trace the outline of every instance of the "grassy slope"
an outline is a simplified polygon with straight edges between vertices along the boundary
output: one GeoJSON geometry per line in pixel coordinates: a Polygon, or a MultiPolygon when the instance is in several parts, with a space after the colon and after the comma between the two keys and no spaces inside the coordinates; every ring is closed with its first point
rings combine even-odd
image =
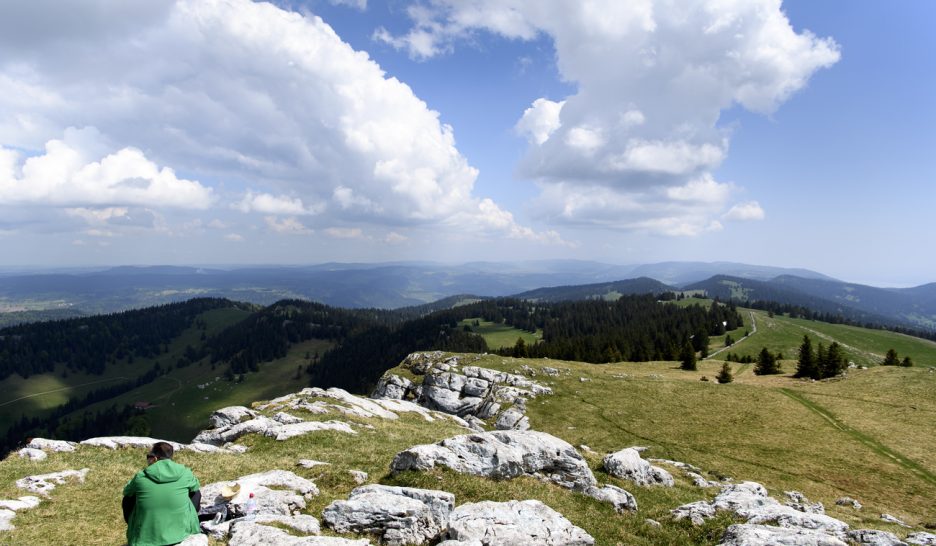
{"type": "Polygon", "coordinates": [[[482,336],[490,349],[497,349],[514,346],[518,338],[522,338],[526,344],[530,344],[535,343],[541,339],[542,335],[541,330],[534,334],[527,331],[518,329],[502,323],[497,324],[487,321],[482,321],[480,319],[468,319],[464,320],[459,323],[459,328],[463,328],[466,324],[476,333],[482,336]],[[479,320],[479,326],[474,326],[474,320],[479,320]]]}
{"type": "MultiPolygon", "coordinates": [[[[603,453],[632,445],[649,446],[645,456],[671,458],[699,465],[714,475],[762,481],[775,496],[793,488],[825,504],[830,514],[857,527],[889,528],[876,517],[885,511],[915,524],[932,520],[936,487],[919,472],[866,444],[787,394],[783,388],[835,415],[837,420],[929,473],[936,471],[936,420],[924,418],[935,410],[936,375],[922,369],[878,368],[854,372],[844,381],[812,383],[781,376],[761,377],[743,373],[734,384],[720,385],[697,380],[703,375],[713,376],[721,362],[705,361],[698,372],[682,372],[672,362],[596,365],[548,360],[523,360],[486,355],[477,364],[512,372],[522,365],[559,367],[560,377],[536,377],[551,384],[556,393],[530,402],[528,410],[533,426],[576,444],[588,444],[596,453],[585,455],[600,481],[622,485],[636,496],[641,510],[635,514],[617,515],[608,507],[578,494],[530,479],[497,482],[440,471],[391,476],[386,472],[394,454],[411,445],[431,442],[463,432],[448,422],[427,423],[412,415],[399,421],[365,420],[376,428],[352,437],[336,433],[316,434],[281,442],[250,436],[240,440],[252,450],[243,456],[180,454],[179,460],[193,467],[203,484],[273,468],[291,469],[317,483],[323,494],[311,502],[307,512],[320,518],[322,508],[335,498],[345,498],[354,485],[346,471],[353,468],[369,472],[372,481],[445,490],[455,493],[457,504],[475,501],[539,498],[591,533],[601,545],[716,544],[730,519],[725,515],[699,529],[668,520],[669,510],[681,504],[710,497],[715,492],[694,487],[675,468],[676,488],[640,488],[609,477],[600,470],[603,453]],[[861,513],[835,506],[833,501],[844,494],[858,499],[867,506],[861,513]],[[333,464],[309,470],[294,467],[297,458],[319,459],[333,464]],[[918,420],[894,421],[894,416],[911,411],[920,412],[918,420]],[[665,523],[659,530],[645,523],[647,517],[665,523]]],[[[142,462],[142,450],[109,451],[84,447],[78,454],[55,454],[41,464],[10,457],[0,465],[0,499],[19,496],[11,482],[25,475],[70,468],[91,467],[87,484],[60,486],[45,505],[16,517],[17,531],[2,538],[18,543],[117,544],[121,538],[119,489],[142,462]],[[62,517],[74,520],[74,527],[59,525],[62,517]]],[[[335,415],[305,416],[312,419],[333,419],[335,415]]]]}

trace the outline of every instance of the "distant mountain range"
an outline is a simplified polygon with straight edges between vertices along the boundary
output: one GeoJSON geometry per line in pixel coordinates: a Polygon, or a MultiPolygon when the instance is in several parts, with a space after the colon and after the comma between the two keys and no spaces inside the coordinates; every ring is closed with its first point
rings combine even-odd
{"type": "Polygon", "coordinates": [[[839,314],[857,320],[936,330],[936,283],[901,289],[880,288],[843,282],[814,271],[726,262],[676,262],[623,266],[588,261],[550,260],[507,263],[477,262],[454,265],[425,262],[362,264],[331,263],[307,266],[257,266],[230,268],[161,266],[141,267],[124,266],[106,269],[47,273],[15,271],[0,274],[0,323],[15,322],[15,313],[22,313],[25,320],[35,320],[44,311],[73,314],[110,312],[208,296],[267,305],[283,298],[303,298],[345,308],[394,308],[435,309],[476,297],[512,296],[539,301],[597,298],[614,299],[624,294],[651,293],[680,290],[705,290],[712,298],[773,301],[806,307],[816,311],[839,314]]]}

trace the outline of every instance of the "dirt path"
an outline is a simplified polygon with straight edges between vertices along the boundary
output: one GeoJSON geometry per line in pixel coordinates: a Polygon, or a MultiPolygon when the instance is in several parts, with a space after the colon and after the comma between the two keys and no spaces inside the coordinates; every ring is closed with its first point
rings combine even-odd
{"type": "Polygon", "coordinates": [[[936,486],[936,476],[932,473],[915,462],[882,444],[873,438],[847,425],[828,410],[808,399],[800,393],[791,389],[781,388],[780,392],[817,414],[838,430],[852,437],[876,453],[893,461],[921,479],[936,486]]]}
{"type": "Polygon", "coordinates": [[[722,348],[712,353],[702,360],[710,359],[724,351],[728,349],[733,347],[738,343],[747,339],[753,334],[757,333],[757,326],[753,311],[751,311],[750,314],[752,328],[748,335],[740,340],[734,344],[730,346],[722,348]]]}
{"type": "Polygon", "coordinates": [[[121,376],[112,378],[94,381],[77,385],[59,388],[23,396],[6,402],[0,403],[0,407],[11,404],[18,401],[30,398],[44,395],[65,390],[70,390],[94,384],[113,381],[121,379],[127,379],[127,377],[121,376]]]}

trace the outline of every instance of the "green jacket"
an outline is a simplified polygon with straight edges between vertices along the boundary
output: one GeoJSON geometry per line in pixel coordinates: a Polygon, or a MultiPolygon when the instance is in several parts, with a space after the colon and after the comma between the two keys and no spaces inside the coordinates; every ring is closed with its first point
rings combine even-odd
{"type": "Polygon", "coordinates": [[[136,497],[135,506],[130,516],[126,535],[129,546],[163,546],[180,542],[190,535],[200,532],[197,514],[189,496],[200,489],[200,484],[190,469],[169,459],[157,461],[135,475],[124,488],[123,495],[136,497]]]}

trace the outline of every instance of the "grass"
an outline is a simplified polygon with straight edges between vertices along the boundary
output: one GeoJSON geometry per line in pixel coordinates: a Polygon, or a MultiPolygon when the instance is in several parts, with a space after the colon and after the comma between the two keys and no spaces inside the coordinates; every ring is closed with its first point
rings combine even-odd
{"type": "Polygon", "coordinates": [[[502,323],[496,323],[488,321],[483,321],[479,318],[462,320],[459,324],[459,328],[469,327],[471,331],[480,335],[484,338],[489,348],[494,350],[507,347],[513,347],[516,343],[518,338],[522,338],[526,344],[530,344],[535,343],[542,338],[542,332],[538,330],[535,334],[528,331],[518,329],[502,323]],[[478,326],[474,325],[477,320],[478,326]]]}

